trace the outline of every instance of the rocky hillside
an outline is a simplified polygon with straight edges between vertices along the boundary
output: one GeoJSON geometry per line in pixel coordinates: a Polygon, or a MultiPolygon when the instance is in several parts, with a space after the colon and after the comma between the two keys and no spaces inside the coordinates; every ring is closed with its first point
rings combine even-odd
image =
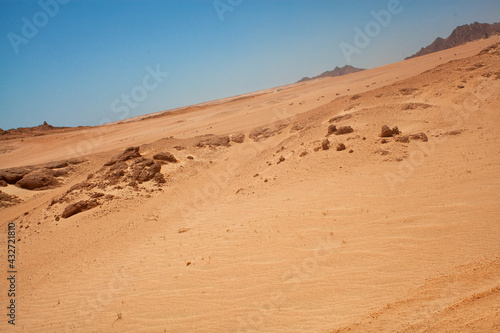
{"type": "Polygon", "coordinates": [[[337,67],[333,70],[324,72],[321,74],[317,76],[311,78],[307,77],[302,78],[299,82],[302,82],[314,79],[328,77],[336,77],[358,72],[365,70],[363,69],[362,69],[350,66],[351,65],[347,65],[341,68],[337,67]]]}
{"type": "Polygon", "coordinates": [[[474,22],[473,24],[460,26],[455,29],[449,37],[445,39],[438,37],[433,43],[428,46],[423,48],[418,52],[404,60],[409,59],[440,51],[465,44],[465,43],[489,37],[493,35],[500,35],[500,22],[491,24],[474,22]]]}

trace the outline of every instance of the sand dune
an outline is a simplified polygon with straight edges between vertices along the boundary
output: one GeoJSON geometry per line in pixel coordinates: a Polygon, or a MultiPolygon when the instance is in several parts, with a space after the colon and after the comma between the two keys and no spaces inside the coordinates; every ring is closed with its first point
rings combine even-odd
{"type": "Polygon", "coordinates": [[[2,209],[1,223],[14,220],[18,226],[19,285],[17,330],[29,332],[383,332],[500,331],[500,207],[500,113],[500,45],[498,36],[441,52],[337,78],[320,79],[199,105],[167,114],[99,127],[0,142],[9,147],[1,156],[0,169],[81,157],[87,161],[74,166],[59,188],[30,192],[11,185],[0,189],[24,200],[20,204],[2,209]],[[124,176],[106,187],[119,163],[103,166],[129,146],[138,146],[145,161],[160,152],[171,152],[179,162],[159,165],[167,183],[157,184],[152,179],[133,186],[132,179],[153,166],[137,169],[137,156],[123,162],[124,176]],[[80,200],[95,200],[100,205],[67,218],[60,217],[67,206],[80,200]],[[352,127],[353,133],[326,136],[329,125],[352,127]],[[382,125],[397,126],[402,133],[388,138],[379,137],[382,125]],[[83,182],[91,185],[67,192],[73,185],[83,182]],[[238,143],[231,134],[245,134],[244,142],[238,143]],[[330,149],[320,148],[327,137],[330,149]],[[341,142],[347,149],[336,151],[341,142]]]}

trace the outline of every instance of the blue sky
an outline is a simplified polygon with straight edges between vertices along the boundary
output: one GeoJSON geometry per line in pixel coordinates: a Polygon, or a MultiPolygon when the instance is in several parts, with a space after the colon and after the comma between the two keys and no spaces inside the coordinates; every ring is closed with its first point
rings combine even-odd
{"type": "MultiPolygon", "coordinates": [[[[169,1],[109,0],[45,0],[37,1],[15,0],[0,0],[0,128],[5,129],[40,125],[44,121],[57,126],[97,125],[102,123],[291,83],[305,76],[313,76],[348,62],[340,47],[343,42],[354,46],[355,28],[364,29],[373,18],[370,11],[388,10],[388,4],[396,0],[176,0],[169,1]]],[[[402,60],[430,43],[437,37],[447,37],[456,26],[476,21],[490,23],[500,21],[500,0],[400,0],[399,13],[391,15],[390,23],[376,31],[368,44],[351,55],[350,64],[357,67],[371,68],[402,60]]]]}

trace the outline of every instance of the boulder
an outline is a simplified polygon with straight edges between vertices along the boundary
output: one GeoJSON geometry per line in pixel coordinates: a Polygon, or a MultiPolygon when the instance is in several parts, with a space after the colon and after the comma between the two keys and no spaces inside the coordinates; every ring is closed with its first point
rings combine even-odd
{"type": "Polygon", "coordinates": [[[16,186],[24,189],[33,190],[41,190],[50,188],[59,185],[59,181],[55,178],[53,174],[50,170],[46,169],[41,169],[32,172],[24,176],[23,178],[16,182],[16,186]]]}
{"type": "Polygon", "coordinates": [[[12,168],[1,170],[0,172],[0,176],[3,180],[9,184],[14,184],[21,179],[31,171],[30,169],[24,168],[14,167],[16,168],[12,168]]]}

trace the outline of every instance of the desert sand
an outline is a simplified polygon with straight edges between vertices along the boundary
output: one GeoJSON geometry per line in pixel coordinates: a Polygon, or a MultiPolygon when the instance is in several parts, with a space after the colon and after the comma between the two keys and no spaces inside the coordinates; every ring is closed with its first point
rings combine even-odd
{"type": "MultiPolygon", "coordinates": [[[[0,190],[18,197],[19,203],[0,209],[2,227],[1,248],[7,249],[6,225],[13,220],[17,227],[17,315],[15,328],[2,316],[0,331],[47,332],[500,332],[500,37],[493,37],[437,53],[341,77],[318,79],[99,126],[0,141],[0,169],[79,159],[77,163],[62,167],[69,174],[57,177],[59,185],[32,191],[10,184],[0,190]],[[163,151],[173,154],[178,162],[160,165],[165,184],[156,178],[132,184],[132,171],[141,157],[131,156],[106,163],[131,146],[146,160],[163,151]],[[83,200],[97,205],[65,219],[64,212],[69,205],[83,200]],[[397,127],[401,133],[381,138],[381,126],[397,127]],[[338,134],[347,125],[353,129],[350,133],[338,134]],[[338,129],[327,136],[331,124],[338,129]],[[343,143],[346,150],[336,150],[343,143]]],[[[2,308],[7,302],[7,281],[2,278],[2,308]]],[[[146,173],[157,164],[138,170],[146,173]]],[[[8,253],[1,251],[2,263],[8,253]]]]}

